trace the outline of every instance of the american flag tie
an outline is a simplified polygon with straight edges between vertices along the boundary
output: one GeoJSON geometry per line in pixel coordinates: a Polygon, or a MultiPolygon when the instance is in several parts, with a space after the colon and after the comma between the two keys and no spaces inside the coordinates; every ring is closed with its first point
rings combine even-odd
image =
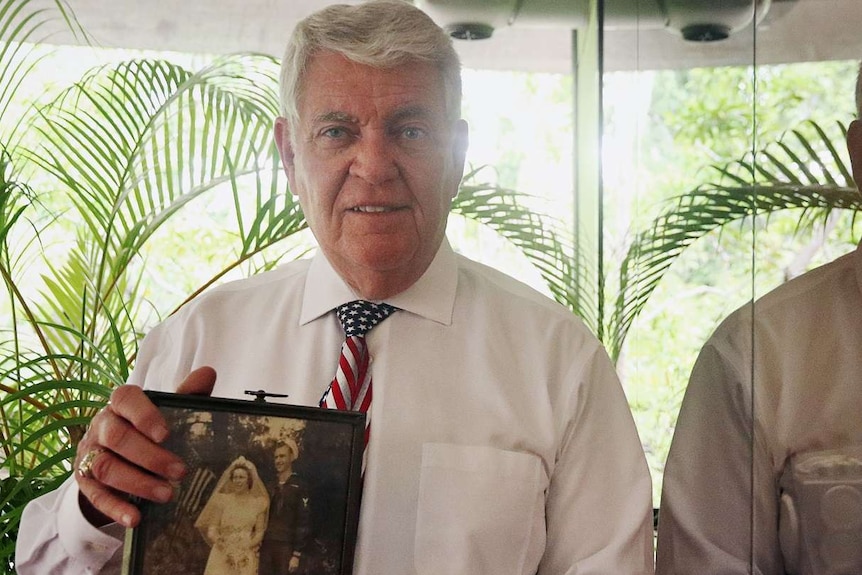
{"type": "MultiPolygon", "coordinates": [[[[342,346],[336,374],[327,391],[320,401],[320,407],[334,409],[361,411],[366,413],[365,444],[367,446],[370,434],[370,408],[372,397],[371,375],[368,369],[369,357],[365,336],[373,328],[399,308],[383,303],[375,303],[363,300],[356,300],[337,307],[336,314],[347,338],[342,346]]],[[[365,460],[363,456],[363,472],[365,465],[365,460]]]]}

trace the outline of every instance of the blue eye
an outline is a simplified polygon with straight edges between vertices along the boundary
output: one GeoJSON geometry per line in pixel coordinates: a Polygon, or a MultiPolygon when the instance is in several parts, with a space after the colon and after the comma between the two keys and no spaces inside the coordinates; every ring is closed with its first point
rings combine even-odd
{"type": "Polygon", "coordinates": [[[408,127],[403,129],[402,133],[404,137],[410,140],[415,140],[420,138],[424,136],[424,132],[422,129],[414,127],[408,127]]]}
{"type": "Polygon", "coordinates": [[[337,139],[345,137],[347,135],[347,131],[341,127],[332,127],[323,131],[322,135],[328,138],[337,139]]]}

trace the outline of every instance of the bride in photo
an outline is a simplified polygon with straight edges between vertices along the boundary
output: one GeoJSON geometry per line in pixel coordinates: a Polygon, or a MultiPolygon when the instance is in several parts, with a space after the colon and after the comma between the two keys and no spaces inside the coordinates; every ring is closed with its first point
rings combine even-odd
{"type": "Polygon", "coordinates": [[[222,475],[213,493],[198,517],[195,525],[211,548],[204,575],[258,575],[259,549],[266,526],[269,506],[269,497],[253,463],[241,455],[229,465],[222,475]]]}

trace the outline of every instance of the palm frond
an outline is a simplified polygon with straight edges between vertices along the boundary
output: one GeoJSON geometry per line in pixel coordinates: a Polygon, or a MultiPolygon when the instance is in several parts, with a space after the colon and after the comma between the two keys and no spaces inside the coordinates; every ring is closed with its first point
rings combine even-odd
{"type": "Polygon", "coordinates": [[[300,247],[298,252],[292,253],[288,250],[283,250],[273,256],[268,251],[285,240],[306,230],[308,226],[299,203],[287,188],[286,182],[282,182],[283,174],[276,149],[272,146],[270,160],[253,171],[253,177],[243,177],[232,170],[230,181],[233,204],[233,215],[236,225],[237,249],[230,262],[193,291],[171,313],[176,311],[237,268],[259,256],[267,255],[253,273],[272,268],[282,259],[290,255],[295,259],[306,255],[307,249],[300,247]]]}
{"type": "Polygon", "coordinates": [[[452,205],[452,212],[474,220],[488,227],[519,249],[537,269],[547,284],[554,298],[582,318],[593,331],[599,329],[596,300],[587,298],[576,289],[577,278],[582,275],[586,265],[584,261],[577,258],[575,249],[559,223],[548,217],[542,217],[524,206],[525,195],[506,188],[479,182],[479,170],[474,170],[467,175],[452,205]]]}
{"type": "MultiPolygon", "coordinates": [[[[43,147],[29,151],[29,158],[58,179],[74,206],[73,216],[83,222],[74,246],[61,264],[51,264],[44,280],[42,317],[50,317],[85,334],[98,345],[119,333],[129,350],[138,336],[133,327],[136,309],[125,310],[128,301],[140,303],[131,291],[137,286],[141,275],[130,275],[129,264],[138,257],[147,241],[174,214],[206,192],[225,184],[237,187],[236,180],[259,172],[275,154],[270,128],[276,112],[276,67],[273,58],[248,55],[223,58],[197,73],[162,60],[137,60],[96,68],[41,110],[43,147]]],[[[273,221],[284,218],[276,199],[268,195],[270,226],[252,228],[264,243],[276,234],[273,221]]],[[[296,231],[288,223],[279,230],[282,235],[296,231]]],[[[69,340],[55,349],[76,349],[69,340]]]]}
{"type": "Polygon", "coordinates": [[[852,180],[845,158],[838,151],[832,140],[846,134],[846,127],[840,123],[830,132],[811,121],[789,132],[779,141],[769,144],[759,153],[716,169],[721,178],[719,182],[700,186],[678,198],[644,230],[636,235],[621,266],[619,290],[608,330],[612,357],[617,358],[631,324],[644,307],[664,274],[685,249],[710,232],[746,218],[767,216],[778,211],[795,209],[803,211],[800,226],[810,227],[836,209],[858,211],[862,206],[862,199],[852,180]]]}
{"type": "Polygon", "coordinates": [[[5,133],[0,133],[0,141],[4,142],[10,151],[14,151],[21,136],[28,126],[30,119],[30,114],[19,114],[11,108],[17,101],[22,84],[33,72],[45,55],[46,51],[38,49],[46,39],[61,32],[70,33],[76,41],[83,44],[89,42],[89,37],[80,26],[70,8],[61,0],[56,0],[47,6],[32,0],[17,0],[0,3],[0,38],[4,39],[0,46],[0,120],[0,124],[7,129],[5,133]]]}
{"type": "Polygon", "coordinates": [[[11,154],[4,148],[0,146],[0,247],[4,252],[7,247],[7,240],[12,229],[33,199],[33,194],[27,185],[18,181],[15,176],[11,154]]]}
{"type": "Polygon", "coordinates": [[[272,119],[276,113],[275,62],[264,56],[232,56],[194,73],[162,60],[137,60],[97,69],[42,111],[45,120],[40,127],[47,143],[43,149],[34,151],[30,157],[59,179],[67,187],[92,236],[104,238],[103,274],[119,276],[159,226],[178,210],[207,191],[235,177],[257,171],[261,158],[270,156],[272,119]]]}

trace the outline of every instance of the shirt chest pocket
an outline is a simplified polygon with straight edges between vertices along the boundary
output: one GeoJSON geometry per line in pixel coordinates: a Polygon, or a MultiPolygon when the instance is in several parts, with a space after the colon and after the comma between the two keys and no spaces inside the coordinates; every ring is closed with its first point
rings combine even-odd
{"type": "Polygon", "coordinates": [[[531,543],[544,546],[544,494],[547,482],[540,458],[535,455],[484,447],[443,444],[424,444],[423,449],[416,531],[415,568],[418,575],[452,575],[459,574],[482,575],[522,574],[531,543]]]}

